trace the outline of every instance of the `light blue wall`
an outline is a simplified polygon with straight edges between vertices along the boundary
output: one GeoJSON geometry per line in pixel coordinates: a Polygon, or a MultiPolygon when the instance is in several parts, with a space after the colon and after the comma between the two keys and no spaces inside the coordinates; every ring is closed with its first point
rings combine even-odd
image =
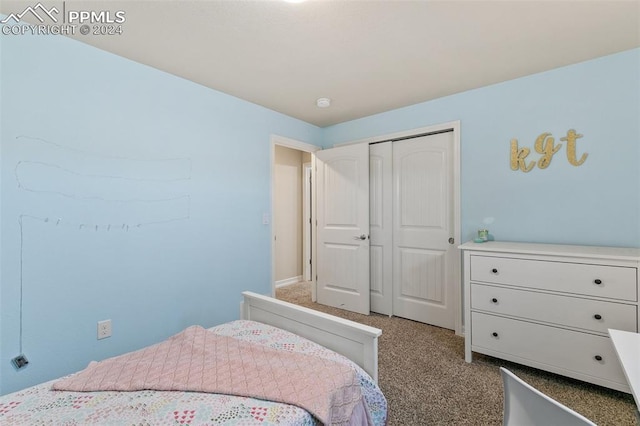
{"type": "Polygon", "coordinates": [[[270,294],[271,261],[270,226],[261,224],[263,213],[270,212],[270,134],[276,134],[311,143],[322,140],[319,128],[63,37],[31,36],[1,36],[1,243],[0,392],[6,393],[83,368],[88,362],[154,343],[192,324],[212,325],[239,317],[240,289],[270,294]],[[31,365],[17,372],[9,361],[19,353],[21,285],[23,310],[22,348],[31,365]],[[112,318],[113,337],[96,341],[96,321],[112,318]]]}
{"type": "Polygon", "coordinates": [[[0,227],[0,393],[5,393],[82,368],[88,362],[153,343],[193,323],[210,325],[238,317],[239,290],[270,291],[270,227],[261,224],[262,213],[270,211],[269,170],[269,135],[278,134],[310,143],[323,141],[325,145],[456,120],[461,120],[463,238],[470,239],[486,217],[495,219],[490,229],[496,239],[640,247],[640,50],[635,50],[322,129],[61,37],[2,36],[1,40],[0,227]],[[509,168],[509,141],[513,138],[531,149],[538,134],[549,131],[558,141],[572,127],[585,136],[578,140],[578,153],[590,154],[582,167],[568,164],[564,145],[547,169],[521,173],[509,168]],[[22,349],[32,364],[16,373],[9,360],[20,353],[20,288],[23,310],[22,349]],[[110,339],[96,341],[96,322],[112,318],[114,334],[110,339]]]}
{"type": "Polygon", "coordinates": [[[324,129],[324,146],[457,120],[461,121],[461,199],[462,235],[465,240],[473,238],[477,229],[490,217],[494,222],[488,226],[496,240],[640,247],[640,48],[590,61],[344,123],[324,129]],[[541,157],[533,151],[535,139],[543,132],[551,132],[556,142],[563,145],[546,170],[536,168],[527,173],[510,170],[510,140],[517,138],[520,146],[532,149],[529,160],[541,157]],[[567,161],[566,142],[560,141],[571,128],[584,136],[577,141],[578,159],[582,153],[589,153],[586,161],[578,168],[567,161]]]}

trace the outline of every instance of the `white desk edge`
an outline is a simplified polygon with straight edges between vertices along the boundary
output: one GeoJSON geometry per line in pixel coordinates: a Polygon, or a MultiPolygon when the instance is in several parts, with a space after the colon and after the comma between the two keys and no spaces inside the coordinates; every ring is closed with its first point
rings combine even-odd
{"type": "Polygon", "coordinates": [[[640,334],[632,332],[611,329],[607,329],[621,364],[624,373],[630,388],[636,404],[636,408],[640,411],[640,334]]]}

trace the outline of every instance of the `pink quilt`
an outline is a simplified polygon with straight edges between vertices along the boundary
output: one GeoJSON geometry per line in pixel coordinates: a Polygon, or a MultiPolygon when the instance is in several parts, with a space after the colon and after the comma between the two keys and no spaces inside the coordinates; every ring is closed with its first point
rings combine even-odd
{"type": "Polygon", "coordinates": [[[83,371],[54,383],[53,390],[82,391],[133,391],[144,390],[204,392],[245,396],[291,404],[304,408],[326,425],[371,424],[354,370],[346,365],[329,360],[298,353],[283,351],[215,334],[199,326],[192,326],[165,341],[143,349],[99,362],[93,362],[83,371]]]}

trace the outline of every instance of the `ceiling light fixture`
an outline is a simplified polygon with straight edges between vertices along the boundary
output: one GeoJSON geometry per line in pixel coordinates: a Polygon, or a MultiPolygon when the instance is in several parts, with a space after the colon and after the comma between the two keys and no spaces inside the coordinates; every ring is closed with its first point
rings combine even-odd
{"type": "Polygon", "coordinates": [[[329,98],[323,97],[322,98],[318,98],[316,102],[317,107],[322,108],[327,108],[331,105],[331,101],[329,98]]]}

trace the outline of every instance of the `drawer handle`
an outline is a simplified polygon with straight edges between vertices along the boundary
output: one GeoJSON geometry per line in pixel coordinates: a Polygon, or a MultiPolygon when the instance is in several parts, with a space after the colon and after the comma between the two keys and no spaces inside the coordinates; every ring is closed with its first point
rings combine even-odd
{"type": "Polygon", "coordinates": [[[496,268],[494,268],[490,271],[494,274],[497,274],[498,273],[498,269],[496,268]]]}
{"type": "Polygon", "coordinates": [[[594,282],[597,286],[598,285],[602,284],[602,280],[600,279],[595,279],[594,282]]]}
{"type": "Polygon", "coordinates": [[[599,314],[595,314],[594,317],[596,320],[601,320],[602,318],[603,317],[599,314]]]}
{"type": "Polygon", "coordinates": [[[494,337],[498,337],[498,333],[497,332],[493,332],[492,335],[494,337]]]}
{"type": "Polygon", "coordinates": [[[493,303],[497,303],[498,301],[498,299],[496,298],[492,298],[491,301],[493,303]]]}
{"type": "Polygon", "coordinates": [[[603,357],[599,355],[597,355],[593,358],[595,358],[595,360],[600,361],[602,361],[603,357]]]}

